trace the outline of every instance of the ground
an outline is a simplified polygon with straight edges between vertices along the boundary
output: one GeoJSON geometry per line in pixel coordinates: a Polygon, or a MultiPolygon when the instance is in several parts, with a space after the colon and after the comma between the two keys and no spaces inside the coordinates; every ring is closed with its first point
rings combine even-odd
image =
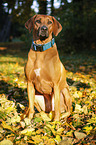
{"type": "Polygon", "coordinates": [[[33,120],[28,119],[25,114],[28,106],[28,102],[26,86],[26,80],[24,74],[24,66],[27,60],[27,55],[30,48],[26,49],[27,47],[23,42],[15,43],[12,42],[4,44],[4,43],[0,44],[0,99],[0,145],[6,144],[23,145],[37,144],[38,145],[56,145],[54,144],[67,145],[72,144],[95,145],[96,141],[96,108],[95,104],[96,94],[96,52],[92,50],[90,51],[84,51],[79,53],[71,54],[65,54],[60,52],[60,58],[66,69],[67,73],[67,81],[69,85],[71,97],[72,97],[72,109],[71,116],[66,120],[64,119],[62,113],[60,122],[53,122],[52,120],[54,112],[47,114],[43,112],[39,112],[41,113],[36,112],[33,120]]]}

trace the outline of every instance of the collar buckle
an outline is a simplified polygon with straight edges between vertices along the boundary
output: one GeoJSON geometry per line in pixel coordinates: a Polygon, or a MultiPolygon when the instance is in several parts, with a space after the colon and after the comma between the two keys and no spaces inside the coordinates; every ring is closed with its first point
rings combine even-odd
{"type": "Polygon", "coordinates": [[[39,44],[38,45],[33,42],[33,49],[34,51],[38,51],[42,52],[43,50],[43,45],[39,44]]]}

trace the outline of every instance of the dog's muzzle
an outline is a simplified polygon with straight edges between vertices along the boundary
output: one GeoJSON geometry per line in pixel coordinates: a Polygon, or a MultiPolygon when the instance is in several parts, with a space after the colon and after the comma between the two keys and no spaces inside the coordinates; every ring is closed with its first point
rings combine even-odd
{"type": "Polygon", "coordinates": [[[47,26],[43,25],[43,26],[39,28],[39,36],[41,39],[45,39],[49,37],[48,29],[47,26]]]}

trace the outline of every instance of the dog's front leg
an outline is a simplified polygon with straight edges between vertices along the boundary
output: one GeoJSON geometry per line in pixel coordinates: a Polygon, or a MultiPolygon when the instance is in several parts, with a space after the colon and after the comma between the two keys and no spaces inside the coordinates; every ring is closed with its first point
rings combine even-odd
{"type": "Polygon", "coordinates": [[[65,110],[66,111],[63,116],[63,117],[66,116],[64,117],[69,117],[71,113],[72,101],[69,91],[68,85],[66,88],[64,88],[61,92],[64,98],[64,102],[65,110]]]}
{"type": "Polygon", "coordinates": [[[28,95],[29,103],[29,118],[32,119],[33,118],[34,110],[34,105],[35,95],[35,91],[33,83],[30,81],[28,81],[27,88],[28,95]]]}
{"type": "Polygon", "coordinates": [[[57,121],[61,120],[60,119],[60,90],[58,85],[54,85],[54,95],[55,99],[54,97],[55,109],[55,116],[54,120],[57,121]]]}

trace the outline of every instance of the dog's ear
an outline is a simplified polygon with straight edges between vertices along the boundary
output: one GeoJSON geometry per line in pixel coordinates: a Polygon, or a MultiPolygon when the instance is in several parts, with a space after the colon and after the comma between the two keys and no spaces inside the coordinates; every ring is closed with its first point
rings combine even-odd
{"type": "Polygon", "coordinates": [[[33,25],[34,19],[35,19],[37,15],[34,15],[33,17],[28,20],[25,24],[25,26],[29,31],[30,33],[33,27],[33,25]]]}
{"type": "Polygon", "coordinates": [[[53,17],[52,16],[53,24],[53,33],[56,37],[58,34],[62,29],[62,27],[60,23],[53,17]]]}

